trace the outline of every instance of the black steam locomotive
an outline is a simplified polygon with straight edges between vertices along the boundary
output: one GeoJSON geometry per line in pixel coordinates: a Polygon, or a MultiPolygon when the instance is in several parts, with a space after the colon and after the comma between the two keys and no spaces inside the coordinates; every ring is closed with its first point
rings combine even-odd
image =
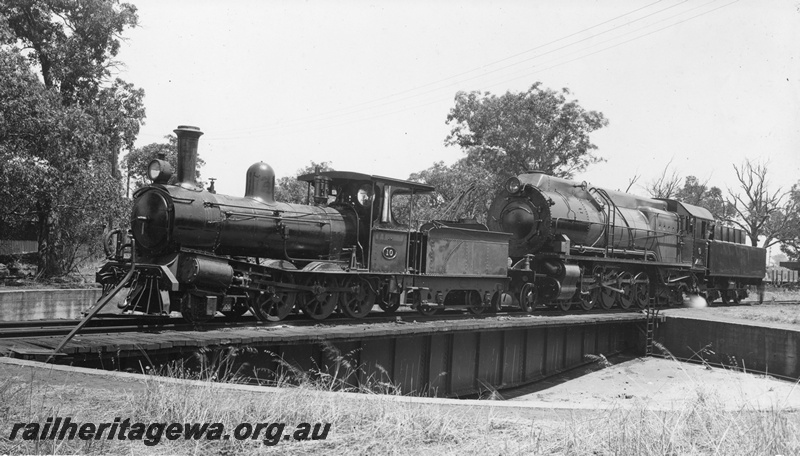
{"type": "Polygon", "coordinates": [[[115,257],[98,271],[98,280],[107,291],[116,286],[129,268],[133,270],[125,285],[130,288],[123,304],[126,311],[163,314],[178,309],[186,319],[196,322],[207,320],[219,311],[226,315],[241,315],[249,309],[258,319],[278,321],[297,309],[315,319],[325,319],[337,309],[350,317],[363,318],[377,302],[385,311],[393,311],[403,302],[428,315],[445,305],[481,311],[507,289],[508,234],[491,232],[479,224],[433,222],[416,231],[397,220],[395,199],[404,200],[402,211],[413,211],[415,195],[433,191],[433,187],[413,182],[349,172],[325,172],[298,177],[313,189],[309,206],[274,201],[274,173],[268,165],[258,162],[247,171],[244,197],[218,195],[199,187],[194,179],[198,139],[203,133],[193,127],[178,127],[178,177],[172,184],[169,164],[162,160],[152,161],[147,172],[153,183],[135,192],[131,221],[133,256],[126,258],[120,245],[115,250],[115,257]]]}
{"type": "Polygon", "coordinates": [[[178,309],[187,320],[202,323],[219,312],[232,317],[250,310],[260,320],[279,321],[297,309],[314,319],[325,319],[337,310],[350,317],[363,318],[377,304],[388,313],[405,304],[428,316],[445,307],[467,309],[475,313],[509,307],[530,311],[539,306],[553,306],[566,310],[576,302],[582,309],[643,306],[654,300],[663,305],[674,305],[690,294],[736,301],[746,296],[748,286],[759,285],[764,276],[765,250],[744,245],[741,231],[716,226],[708,210],[671,200],[654,200],[596,188],[534,172],[511,178],[497,195],[490,209],[488,226],[473,222],[433,220],[416,229],[411,224],[416,198],[435,189],[420,183],[350,172],[318,172],[298,177],[309,185],[309,205],[291,204],[274,201],[274,170],[260,162],[247,169],[244,197],[220,195],[196,185],[195,174],[198,141],[202,133],[195,127],[178,127],[178,161],[175,179],[168,163],[160,159],[150,162],[148,174],[153,183],[135,192],[131,221],[131,255],[126,254],[124,237],[120,236],[111,258],[96,275],[108,294],[123,287],[129,289],[121,306],[127,311],[161,315],[178,309]]]}
{"type": "Polygon", "coordinates": [[[657,305],[678,305],[693,294],[706,299],[738,302],[747,296],[749,286],[760,287],[766,271],[766,249],[745,245],[744,231],[716,224],[710,212],[704,208],[668,199],[652,199],[603,189],[535,172],[530,172],[508,180],[491,205],[488,220],[489,229],[513,233],[508,252],[514,263],[509,272],[511,295],[518,298],[521,308],[530,309],[540,304],[554,304],[566,311],[575,303],[585,310],[595,307],[606,309],[616,306],[626,309],[632,306],[643,308],[654,298],[657,305]]]}

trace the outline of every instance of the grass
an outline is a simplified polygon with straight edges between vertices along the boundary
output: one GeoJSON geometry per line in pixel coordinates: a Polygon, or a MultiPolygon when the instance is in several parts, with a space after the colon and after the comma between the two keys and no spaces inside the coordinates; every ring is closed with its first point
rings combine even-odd
{"type": "MultiPolygon", "coordinates": [[[[765,288],[763,303],[773,303],[776,301],[792,301],[796,303],[800,302],[800,290],[796,287],[783,288],[768,286],[765,288]]],[[[758,297],[757,292],[753,291],[746,301],[757,301],[758,297]]]]}
{"type": "Polygon", "coordinates": [[[762,306],[753,308],[736,308],[714,309],[724,315],[732,317],[765,322],[780,323],[800,325],[800,305],[796,304],[763,304],[762,306]]]}
{"type": "Polygon", "coordinates": [[[746,408],[728,412],[714,393],[698,386],[686,395],[695,399],[671,410],[653,410],[644,403],[623,407],[615,406],[602,410],[576,412],[565,417],[546,410],[516,415],[490,407],[448,407],[395,400],[398,389],[379,383],[371,385],[390,395],[373,395],[373,389],[359,389],[347,381],[357,368],[347,362],[347,354],[330,353],[338,361],[324,371],[303,372],[284,363],[283,374],[270,382],[285,387],[276,392],[256,392],[226,389],[212,380],[242,382],[241,372],[234,371],[225,357],[199,363],[200,368],[191,370],[179,365],[161,367],[161,373],[175,378],[201,380],[193,382],[163,382],[151,375],[137,383],[123,385],[65,381],[55,382],[39,373],[28,378],[6,377],[0,380],[0,453],[67,454],[201,454],[229,455],[274,453],[287,454],[446,454],[679,455],[710,454],[733,455],[800,454],[800,418],[797,412],[776,407],[763,411],[746,408]],[[145,423],[166,422],[222,422],[228,430],[240,423],[286,423],[292,430],[298,423],[332,423],[326,440],[282,441],[274,446],[264,446],[260,440],[195,441],[165,440],[148,447],[141,441],[100,440],[96,441],[8,441],[12,422],[44,422],[48,416],[70,416],[79,421],[110,422],[117,416],[145,423]],[[331,390],[343,388],[372,395],[329,394],[331,390]]]}
{"type": "Polygon", "coordinates": [[[710,307],[705,310],[719,315],[756,321],[800,325],[800,291],[796,290],[776,289],[768,288],[765,293],[764,304],[756,304],[751,301],[747,301],[750,305],[741,306],[719,307],[710,307]],[[791,302],[776,302],[778,301],[793,301],[791,302]]]}

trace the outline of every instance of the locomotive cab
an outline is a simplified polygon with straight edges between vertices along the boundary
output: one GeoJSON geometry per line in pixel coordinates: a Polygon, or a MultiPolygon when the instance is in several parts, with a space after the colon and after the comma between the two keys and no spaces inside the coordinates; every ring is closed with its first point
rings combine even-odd
{"type": "Polygon", "coordinates": [[[678,256],[677,261],[689,265],[693,270],[705,271],[708,260],[707,255],[708,235],[714,223],[713,215],[707,209],[675,200],[667,199],[660,199],[666,202],[669,211],[677,214],[680,239],[676,252],[678,256]]]}
{"type": "Polygon", "coordinates": [[[353,211],[358,217],[358,256],[360,267],[379,272],[404,272],[414,269],[413,255],[409,255],[409,251],[418,239],[418,234],[413,230],[414,200],[418,195],[433,192],[435,187],[415,182],[352,172],[328,171],[298,176],[297,180],[308,182],[308,201],[345,211],[353,211]],[[396,197],[401,197],[405,201],[399,201],[396,197]]]}

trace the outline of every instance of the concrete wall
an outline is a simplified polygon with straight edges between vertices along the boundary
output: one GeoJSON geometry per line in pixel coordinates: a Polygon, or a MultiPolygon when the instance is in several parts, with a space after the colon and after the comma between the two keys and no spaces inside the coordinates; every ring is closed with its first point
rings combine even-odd
{"type": "MultiPolygon", "coordinates": [[[[746,324],[727,321],[716,321],[694,318],[667,316],[666,322],[661,324],[656,331],[656,340],[660,342],[677,358],[695,361],[705,361],[711,364],[733,367],[750,372],[758,372],[793,379],[800,379],[800,330],[784,325],[750,322],[746,324]]],[[[653,353],[660,353],[656,347],[653,353]]]]}
{"type": "Polygon", "coordinates": [[[81,317],[81,312],[95,303],[101,295],[101,289],[42,289],[40,290],[0,291],[0,321],[19,321],[49,319],[73,319],[81,317]]]}

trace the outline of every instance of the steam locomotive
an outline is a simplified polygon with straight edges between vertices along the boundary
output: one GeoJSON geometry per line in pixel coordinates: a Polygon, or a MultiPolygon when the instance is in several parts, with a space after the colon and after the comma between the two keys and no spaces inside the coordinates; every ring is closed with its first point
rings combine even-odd
{"type": "Polygon", "coordinates": [[[179,142],[176,176],[163,157],[150,162],[147,174],[153,183],[135,191],[131,220],[131,240],[116,235],[116,245],[96,277],[107,294],[126,287],[128,291],[120,305],[126,311],[162,315],[177,310],[190,322],[206,322],[218,313],[235,317],[249,311],[259,320],[278,321],[298,310],[314,319],[325,319],[337,310],[352,318],[364,318],[376,304],[387,313],[404,304],[428,316],[443,308],[463,308],[475,313],[509,307],[530,311],[543,305],[567,310],[575,303],[583,309],[677,304],[689,294],[735,302],[746,296],[748,286],[759,285],[764,276],[766,250],[745,246],[743,232],[715,225],[708,210],[674,201],[642,198],[532,172],[509,179],[491,204],[487,225],[469,221],[434,220],[414,228],[415,199],[435,188],[416,182],[350,172],[317,172],[297,177],[308,185],[308,204],[292,204],[274,201],[274,170],[262,161],[247,170],[244,197],[221,195],[197,185],[195,172],[200,129],[181,125],[175,131],[179,142]]]}
{"type": "Polygon", "coordinates": [[[489,211],[488,224],[490,229],[512,233],[508,253],[515,263],[509,272],[512,294],[519,297],[520,308],[529,310],[539,304],[555,304],[564,311],[574,304],[585,310],[597,307],[608,309],[614,306],[626,309],[632,306],[643,308],[653,299],[656,305],[678,305],[693,295],[712,301],[738,302],[747,296],[749,287],[761,288],[766,268],[766,249],[745,245],[744,231],[716,224],[711,213],[704,208],[669,199],[651,199],[590,186],[585,182],[576,182],[536,172],[530,172],[509,179],[493,201],[489,211]]]}

